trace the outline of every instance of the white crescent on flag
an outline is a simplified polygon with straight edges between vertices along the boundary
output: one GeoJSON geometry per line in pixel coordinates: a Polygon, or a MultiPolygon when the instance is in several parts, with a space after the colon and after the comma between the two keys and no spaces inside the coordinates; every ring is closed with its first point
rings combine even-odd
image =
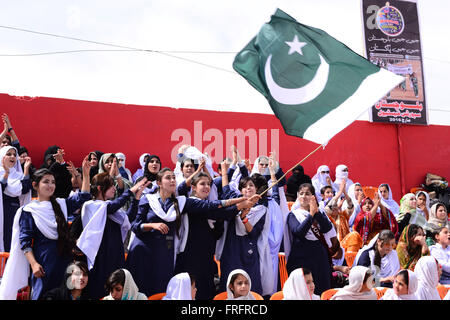
{"type": "Polygon", "coordinates": [[[272,55],[268,56],[265,66],[265,75],[267,86],[273,98],[280,103],[288,105],[298,105],[306,103],[315,99],[323,90],[327,84],[329,72],[329,65],[319,53],[319,57],[321,62],[312,80],[304,86],[297,88],[285,88],[278,85],[273,79],[271,69],[271,61],[272,55]]]}

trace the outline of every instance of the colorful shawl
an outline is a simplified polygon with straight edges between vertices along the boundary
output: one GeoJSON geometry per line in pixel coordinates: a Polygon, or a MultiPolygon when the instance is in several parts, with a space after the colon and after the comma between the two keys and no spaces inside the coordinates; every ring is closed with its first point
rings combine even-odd
{"type": "Polygon", "coordinates": [[[396,250],[397,252],[401,268],[404,269],[408,269],[414,271],[415,266],[417,262],[422,256],[422,247],[418,246],[413,249],[410,245],[410,241],[408,235],[411,225],[411,224],[404,228],[402,233],[398,242],[396,250]]]}

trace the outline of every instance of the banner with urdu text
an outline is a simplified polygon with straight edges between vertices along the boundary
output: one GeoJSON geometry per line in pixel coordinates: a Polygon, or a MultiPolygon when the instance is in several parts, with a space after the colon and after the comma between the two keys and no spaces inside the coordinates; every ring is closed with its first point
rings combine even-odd
{"type": "Polygon", "coordinates": [[[428,125],[423,73],[422,55],[417,8],[417,4],[413,1],[408,1],[362,0],[362,10],[366,57],[373,63],[392,72],[405,77],[405,80],[398,85],[372,107],[370,113],[370,120],[374,122],[428,125]]]}

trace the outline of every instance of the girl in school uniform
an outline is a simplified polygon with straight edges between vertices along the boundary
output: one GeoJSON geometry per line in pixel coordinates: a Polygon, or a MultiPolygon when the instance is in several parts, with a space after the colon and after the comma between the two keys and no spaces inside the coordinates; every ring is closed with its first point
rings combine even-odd
{"type": "Polygon", "coordinates": [[[157,293],[165,292],[168,283],[173,275],[178,253],[183,252],[187,249],[192,250],[187,245],[188,235],[194,236],[189,231],[190,223],[185,220],[185,214],[206,217],[211,213],[223,207],[232,206],[231,211],[253,206],[253,202],[247,201],[243,198],[223,201],[210,201],[180,196],[175,196],[176,180],[174,172],[168,168],[164,168],[157,175],[158,188],[155,193],[147,194],[140,200],[138,214],[131,228],[136,235],[131,243],[127,259],[127,266],[139,287],[147,296],[157,293]]]}
{"type": "Polygon", "coordinates": [[[15,214],[21,205],[20,202],[21,196],[29,193],[31,189],[31,182],[29,174],[29,170],[31,165],[31,158],[26,158],[23,171],[18,158],[18,153],[16,148],[11,146],[5,146],[0,149],[0,183],[1,187],[0,200],[0,251],[5,252],[9,252],[11,247],[12,228],[15,214]]]}
{"type": "MultiPolygon", "coordinates": [[[[224,234],[218,242],[216,249],[216,257],[221,263],[221,271],[220,290],[225,291],[228,274],[233,270],[238,269],[242,269],[246,271],[252,280],[252,290],[261,295],[271,295],[274,291],[274,280],[276,276],[274,271],[271,253],[271,245],[270,241],[271,231],[271,220],[272,214],[269,210],[276,210],[275,206],[271,205],[272,198],[277,206],[279,203],[279,189],[276,184],[272,189],[272,195],[269,199],[266,192],[262,197],[248,212],[242,211],[240,215],[230,220],[225,221],[224,228],[224,234]]],[[[241,178],[238,187],[239,193],[235,192],[228,184],[228,180],[226,174],[222,177],[224,196],[229,198],[233,198],[242,195],[245,197],[252,197],[261,193],[265,190],[269,188],[266,178],[258,172],[249,177],[241,178]]],[[[273,161],[269,161],[270,174],[275,183],[275,165],[273,161]]]]}
{"type": "Polygon", "coordinates": [[[287,261],[286,268],[289,273],[298,268],[306,268],[311,270],[316,285],[315,294],[319,295],[324,291],[331,287],[331,283],[332,265],[331,258],[324,235],[333,228],[332,224],[325,214],[318,210],[318,204],[315,195],[316,193],[314,187],[310,184],[302,184],[299,188],[297,199],[293,205],[287,219],[287,226],[288,236],[287,238],[290,244],[290,250],[287,256],[287,261]]]}
{"type": "MultiPolygon", "coordinates": [[[[175,273],[187,272],[195,277],[197,289],[197,300],[210,300],[214,297],[215,293],[214,275],[216,266],[214,260],[214,256],[217,239],[223,234],[219,231],[223,230],[223,221],[222,224],[222,229],[217,225],[217,220],[232,219],[240,212],[230,206],[229,208],[223,209],[206,211],[188,210],[183,216],[183,222],[187,228],[187,237],[185,249],[177,254],[175,269],[175,273]]],[[[190,198],[200,200],[207,200],[210,193],[212,181],[210,175],[204,172],[200,172],[193,177],[191,182],[192,192],[190,198]]]]}
{"type": "Polygon", "coordinates": [[[28,285],[28,279],[31,265],[32,274],[31,279],[31,299],[37,300],[47,291],[59,286],[69,263],[73,257],[74,240],[70,237],[68,228],[67,217],[80,208],[82,204],[90,198],[89,189],[89,164],[86,156],[83,162],[83,181],[81,192],[67,199],[55,198],[54,193],[56,187],[54,174],[44,168],[36,171],[32,185],[37,193],[37,199],[18,209],[14,219],[11,252],[4,273],[0,287],[0,299],[16,299],[18,289],[28,285]]]}
{"type": "Polygon", "coordinates": [[[85,254],[90,272],[89,289],[91,298],[96,299],[100,299],[106,295],[104,284],[111,273],[115,270],[124,267],[125,263],[124,241],[130,228],[129,217],[134,217],[137,213],[137,208],[140,196],[148,182],[144,178],[131,188],[126,190],[118,197],[114,198],[116,191],[113,180],[107,172],[96,174],[93,179],[91,185],[91,192],[93,199],[84,204],[81,211],[81,218],[83,230],[77,241],[78,248],[85,254]],[[126,212],[121,208],[132,198],[131,205],[126,212]]]}
{"type": "Polygon", "coordinates": [[[227,300],[256,300],[251,291],[251,279],[247,272],[241,269],[236,269],[231,272],[228,276],[226,289],[227,295],[227,300]]]}

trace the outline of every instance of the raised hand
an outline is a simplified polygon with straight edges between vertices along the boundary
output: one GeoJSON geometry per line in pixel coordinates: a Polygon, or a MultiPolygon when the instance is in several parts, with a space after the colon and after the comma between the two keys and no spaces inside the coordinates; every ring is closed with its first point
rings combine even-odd
{"type": "Polygon", "coordinates": [[[53,155],[53,156],[58,163],[63,164],[64,162],[64,156],[65,154],[64,149],[58,149],[56,154],[53,155]]]}
{"type": "Polygon", "coordinates": [[[143,179],[142,179],[131,188],[129,190],[135,194],[135,198],[139,200],[142,194],[146,187],[152,183],[150,180],[149,182],[145,176],[143,179]]]}

